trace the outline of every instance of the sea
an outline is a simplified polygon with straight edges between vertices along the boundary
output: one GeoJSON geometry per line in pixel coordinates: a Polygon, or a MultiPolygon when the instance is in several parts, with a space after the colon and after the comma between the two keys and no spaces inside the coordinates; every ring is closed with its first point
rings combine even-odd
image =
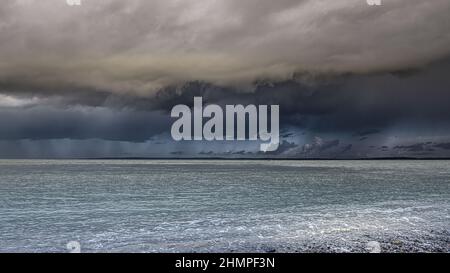
{"type": "Polygon", "coordinates": [[[442,160],[133,160],[0,160],[0,252],[167,252],[171,253],[190,252],[252,252],[256,253],[291,252],[450,252],[450,161],[442,160]]]}

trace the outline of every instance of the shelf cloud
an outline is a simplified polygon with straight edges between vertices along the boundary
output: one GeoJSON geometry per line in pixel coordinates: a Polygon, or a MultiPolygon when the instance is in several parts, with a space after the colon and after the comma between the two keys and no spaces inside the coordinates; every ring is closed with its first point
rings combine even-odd
{"type": "Polygon", "coordinates": [[[371,73],[383,71],[399,71],[420,67],[450,54],[450,3],[446,0],[423,1],[419,0],[400,0],[384,1],[382,6],[376,7],[369,6],[362,0],[327,1],[323,0],[284,0],[276,1],[254,0],[243,1],[231,0],[190,0],[186,1],[170,0],[141,1],[98,0],[83,1],[81,6],[69,6],[62,0],[22,1],[5,1],[0,7],[0,31],[1,35],[0,60],[0,82],[4,89],[23,91],[41,89],[57,92],[69,92],[79,89],[93,89],[116,93],[133,93],[149,97],[162,88],[191,81],[204,81],[219,85],[247,86],[260,79],[285,80],[300,72],[323,73],[371,73]]]}

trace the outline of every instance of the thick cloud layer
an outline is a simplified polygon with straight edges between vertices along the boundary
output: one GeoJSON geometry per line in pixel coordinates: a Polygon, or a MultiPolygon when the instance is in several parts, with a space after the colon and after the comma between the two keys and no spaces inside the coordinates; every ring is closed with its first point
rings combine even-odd
{"type": "Polygon", "coordinates": [[[449,156],[450,129],[450,16],[450,1],[398,0],[382,1],[382,6],[368,6],[365,0],[284,0],[276,1],[254,0],[243,1],[231,0],[152,0],[82,0],[82,6],[68,6],[64,0],[5,0],[0,7],[0,157],[21,157],[184,156],[215,156],[246,157],[253,156],[315,157],[422,156],[449,156]],[[260,154],[257,143],[241,142],[173,142],[168,134],[171,123],[168,113],[175,104],[193,104],[193,96],[202,96],[205,103],[230,104],[279,104],[282,139],[281,147],[274,153],[260,154]]]}
{"type": "Polygon", "coordinates": [[[33,140],[52,139],[62,139],[66,138],[75,139],[90,139],[94,138],[108,140],[113,140],[135,142],[143,142],[150,139],[154,136],[161,133],[166,132],[170,129],[170,117],[157,112],[129,111],[130,110],[113,111],[107,108],[87,107],[80,107],[60,108],[36,106],[24,108],[19,111],[15,108],[4,108],[0,107],[0,140],[29,139],[33,140]]]}
{"type": "Polygon", "coordinates": [[[203,96],[204,103],[227,104],[280,104],[280,119],[283,141],[278,150],[265,156],[312,157],[418,156],[448,155],[447,144],[450,140],[450,109],[447,104],[450,99],[450,61],[446,60],[423,69],[409,73],[384,73],[369,75],[337,75],[310,79],[306,82],[294,79],[278,82],[260,82],[254,85],[254,92],[242,92],[240,88],[222,87],[202,82],[191,82],[179,87],[170,87],[159,90],[153,97],[143,98],[129,94],[124,95],[93,92],[91,96],[81,93],[74,93],[67,97],[51,96],[40,98],[31,96],[7,94],[0,95],[0,138],[3,154],[16,155],[34,145],[41,147],[33,155],[61,154],[65,150],[64,156],[77,155],[82,157],[97,156],[162,156],[228,156],[235,157],[264,156],[259,152],[257,143],[175,142],[170,139],[169,131],[173,120],[169,116],[170,109],[177,104],[193,105],[193,96],[203,96]],[[81,145],[80,149],[67,150],[66,146],[81,145]],[[104,140],[103,144],[93,143],[91,139],[104,140]],[[61,140],[46,143],[48,139],[61,140]],[[67,140],[80,140],[69,144],[67,140]],[[110,142],[117,141],[117,148],[110,142]],[[136,144],[125,145],[121,142],[136,144]]]}
{"type": "Polygon", "coordinates": [[[132,92],[147,96],[164,87],[198,80],[220,85],[245,85],[260,79],[282,80],[291,78],[295,73],[305,71],[317,73],[332,72],[342,73],[349,72],[360,73],[407,69],[420,66],[450,54],[450,2],[446,0],[399,0],[383,1],[383,5],[378,7],[368,6],[365,0],[344,0],[340,1],[322,0],[250,0],[246,1],[230,0],[211,1],[207,0],[151,0],[98,0],[82,1],[82,6],[69,6],[62,0],[33,1],[29,0],[6,0],[0,7],[0,83],[3,89],[28,91],[37,89],[58,92],[69,92],[80,89],[122,93],[132,92]]]}

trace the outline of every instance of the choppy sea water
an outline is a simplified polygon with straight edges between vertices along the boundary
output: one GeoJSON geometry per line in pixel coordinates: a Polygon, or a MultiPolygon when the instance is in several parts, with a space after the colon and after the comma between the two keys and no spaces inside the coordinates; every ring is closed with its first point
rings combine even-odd
{"type": "Polygon", "coordinates": [[[384,252],[450,252],[450,161],[277,161],[165,160],[0,160],[0,252],[67,252],[66,244],[72,240],[80,243],[82,252],[320,252],[365,252],[368,242],[377,241],[384,252]]]}

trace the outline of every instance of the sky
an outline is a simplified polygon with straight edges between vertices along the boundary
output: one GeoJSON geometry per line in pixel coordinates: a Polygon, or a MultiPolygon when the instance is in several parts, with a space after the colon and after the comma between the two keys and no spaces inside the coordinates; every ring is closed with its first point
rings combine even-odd
{"type": "Polygon", "coordinates": [[[82,0],[80,6],[68,6],[65,0],[4,0],[0,6],[0,158],[172,157],[201,157],[358,158],[381,157],[450,157],[450,0],[382,0],[381,6],[368,6],[365,0],[277,0],[153,0],[82,0]],[[169,130],[174,120],[170,115],[171,108],[179,103],[192,106],[194,96],[202,96],[205,104],[249,104],[280,105],[281,144],[277,151],[265,153],[259,152],[259,143],[254,141],[173,141],[169,130]]]}

